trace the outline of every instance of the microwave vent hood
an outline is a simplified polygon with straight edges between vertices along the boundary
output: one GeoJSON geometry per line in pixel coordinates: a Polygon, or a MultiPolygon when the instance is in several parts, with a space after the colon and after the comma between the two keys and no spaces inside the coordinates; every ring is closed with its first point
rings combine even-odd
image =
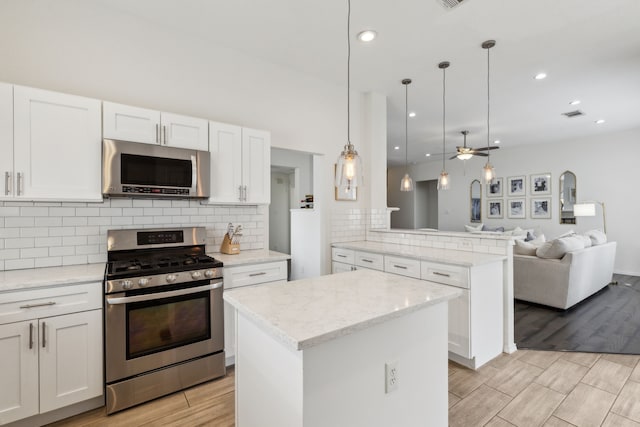
{"type": "Polygon", "coordinates": [[[209,152],[205,151],[109,139],[103,139],[103,164],[102,168],[103,188],[103,195],[107,197],[204,199],[210,197],[210,161],[209,152]]]}

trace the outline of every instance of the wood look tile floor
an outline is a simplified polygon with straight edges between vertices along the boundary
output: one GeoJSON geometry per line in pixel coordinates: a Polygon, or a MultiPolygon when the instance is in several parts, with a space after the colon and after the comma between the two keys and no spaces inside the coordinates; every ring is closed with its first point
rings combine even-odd
{"type": "MultiPolygon", "coordinates": [[[[521,350],[509,355],[503,354],[476,371],[449,362],[449,426],[471,427],[476,426],[503,427],[566,426],[640,427],[640,355],[613,355],[592,353],[553,352],[521,350]]],[[[234,370],[229,368],[227,376],[109,416],[101,408],[52,424],[52,426],[124,426],[128,427],[147,426],[234,426],[234,370]]],[[[425,420],[424,426],[429,426],[429,420],[425,420]]]]}

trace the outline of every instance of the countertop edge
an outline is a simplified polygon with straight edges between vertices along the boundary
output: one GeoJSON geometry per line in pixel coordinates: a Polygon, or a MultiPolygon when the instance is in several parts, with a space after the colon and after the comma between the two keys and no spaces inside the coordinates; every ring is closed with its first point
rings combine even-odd
{"type": "Polygon", "coordinates": [[[93,264],[85,264],[27,269],[15,270],[8,270],[0,272],[0,293],[9,292],[21,291],[59,286],[80,284],[94,282],[102,282],[104,279],[105,263],[95,263],[93,264]]]}
{"type": "Polygon", "coordinates": [[[393,245],[408,247],[405,245],[401,245],[393,243],[386,243],[363,241],[356,241],[352,242],[338,242],[330,244],[333,247],[356,250],[361,250],[377,254],[397,256],[424,261],[429,261],[458,266],[471,267],[499,261],[503,261],[507,259],[506,255],[460,251],[451,249],[433,248],[414,246],[417,250],[440,252],[450,254],[463,252],[467,256],[476,257],[479,259],[472,261],[462,261],[453,259],[447,259],[435,256],[423,255],[400,252],[389,251],[367,247],[370,244],[393,245]]]}

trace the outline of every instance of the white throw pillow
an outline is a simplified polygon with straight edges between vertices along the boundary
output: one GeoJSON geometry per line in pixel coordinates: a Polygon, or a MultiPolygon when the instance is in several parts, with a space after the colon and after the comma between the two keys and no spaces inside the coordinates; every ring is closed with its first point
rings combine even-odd
{"type": "Polygon", "coordinates": [[[582,239],[577,236],[565,236],[567,237],[557,238],[543,244],[537,249],[536,254],[539,258],[556,259],[562,258],[566,253],[584,248],[584,243],[582,239]]]}
{"type": "Polygon", "coordinates": [[[535,239],[528,242],[517,239],[515,239],[514,254],[519,255],[523,255],[536,256],[536,252],[539,247],[545,242],[545,236],[542,234],[535,239]]]}
{"type": "Polygon", "coordinates": [[[606,234],[599,230],[594,230],[586,231],[585,235],[589,237],[593,246],[602,244],[607,242],[607,239],[606,234]]]}
{"type": "Polygon", "coordinates": [[[483,223],[478,224],[480,225],[465,225],[465,230],[466,232],[470,232],[481,231],[483,227],[483,223]]]}
{"type": "Polygon", "coordinates": [[[583,241],[584,245],[584,248],[587,248],[592,246],[592,241],[590,237],[586,235],[575,235],[583,241]]]}

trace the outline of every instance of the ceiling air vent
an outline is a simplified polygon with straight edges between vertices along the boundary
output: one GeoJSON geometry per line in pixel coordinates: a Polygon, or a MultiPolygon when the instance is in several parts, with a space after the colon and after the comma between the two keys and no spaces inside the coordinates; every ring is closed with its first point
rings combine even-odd
{"type": "Polygon", "coordinates": [[[441,5],[447,9],[451,9],[457,6],[465,1],[466,0],[437,0],[441,5]]]}
{"type": "Polygon", "coordinates": [[[564,115],[569,118],[571,118],[585,115],[586,114],[579,110],[575,110],[573,111],[562,113],[562,115],[564,115]]]}

